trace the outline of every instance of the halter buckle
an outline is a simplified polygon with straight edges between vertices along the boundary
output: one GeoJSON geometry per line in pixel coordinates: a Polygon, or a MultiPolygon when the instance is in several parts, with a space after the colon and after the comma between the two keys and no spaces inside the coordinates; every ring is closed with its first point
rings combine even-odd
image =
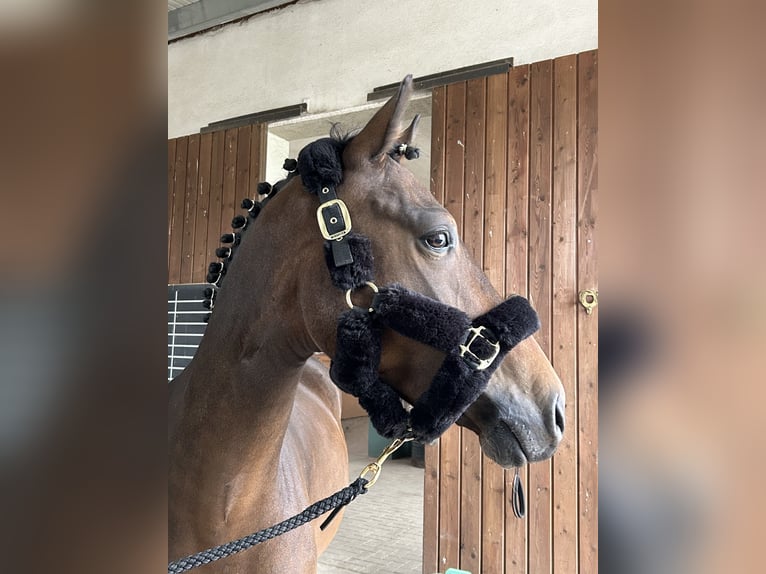
{"type": "Polygon", "coordinates": [[[500,346],[498,342],[494,340],[494,334],[487,328],[481,325],[477,327],[471,326],[468,330],[464,343],[459,346],[459,355],[475,370],[479,371],[484,370],[489,367],[498,355],[500,351],[500,346]],[[479,349],[473,345],[479,341],[479,349]]]}
{"type": "Polygon", "coordinates": [[[320,230],[324,238],[328,240],[340,240],[352,230],[350,214],[346,205],[341,199],[334,199],[321,204],[317,210],[317,218],[320,230]]]}

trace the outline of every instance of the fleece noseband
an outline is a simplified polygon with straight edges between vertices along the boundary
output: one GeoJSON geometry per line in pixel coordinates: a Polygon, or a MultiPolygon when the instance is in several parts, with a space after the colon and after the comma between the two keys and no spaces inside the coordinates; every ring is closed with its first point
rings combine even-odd
{"type": "Polygon", "coordinates": [[[317,220],[325,242],[325,256],[333,284],[346,292],[350,309],[339,316],[335,352],[330,369],[331,378],[340,389],[357,397],[379,433],[386,438],[413,438],[421,442],[430,442],[437,438],[463,414],[485,389],[491,376],[512,348],[539,328],[539,319],[527,300],[519,296],[512,297],[472,320],[460,310],[395,284],[378,289],[373,283],[373,259],[370,238],[351,232],[351,218],[346,205],[337,197],[336,189],[342,180],[342,142],[326,137],[308,145],[299,154],[297,168],[308,191],[320,198],[317,220]],[[381,356],[381,337],[385,328],[441,351],[446,355],[430,386],[407,412],[395,390],[381,380],[378,373],[381,356]],[[375,293],[371,306],[367,308],[354,307],[350,298],[351,291],[365,285],[371,287],[375,293]]]}
{"type": "Polygon", "coordinates": [[[381,435],[390,438],[412,437],[421,442],[431,442],[448,429],[479,396],[508,351],[538,328],[538,317],[524,297],[512,297],[472,321],[461,311],[395,284],[381,289],[374,297],[370,309],[354,308],[342,314],[338,324],[336,353],[331,366],[331,377],[341,389],[358,397],[361,405],[369,413],[372,423],[381,435]],[[398,395],[378,377],[378,369],[380,361],[382,332],[385,326],[409,338],[436,348],[446,355],[430,386],[417,400],[409,413],[403,407],[398,395]]]}

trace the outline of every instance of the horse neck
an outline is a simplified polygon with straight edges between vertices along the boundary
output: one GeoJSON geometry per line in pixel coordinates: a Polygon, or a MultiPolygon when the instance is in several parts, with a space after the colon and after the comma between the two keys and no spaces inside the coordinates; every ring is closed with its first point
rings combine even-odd
{"type": "Polygon", "coordinates": [[[193,362],[190,385],[195,385],[194,394],[205,404],[214,405],[220,419],[227,421],[215,427],[234,434],[243,444],[257,442],[259,457],[277,454],[286,430],[302,368],[309,357],[318,349],[308,333],[298,300],[298,275],[303,271],[300,259],[300,239],[296,235],[307,226],[296,213],[296,200],[301,204],[300,190],[285,188],[281,193],[293,199],[277,197],[272,205],[266,207],[256,221],[251,221],[231,264],[220,291],[204,337],[193,362]],[[204,373],[215,373],[215,377],[206,377],[204,373]]]}

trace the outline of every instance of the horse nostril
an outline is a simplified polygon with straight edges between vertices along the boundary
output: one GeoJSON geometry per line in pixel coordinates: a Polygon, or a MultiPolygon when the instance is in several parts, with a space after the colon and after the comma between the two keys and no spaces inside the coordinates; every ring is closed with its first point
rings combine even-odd
{"type": "Polygon", "coordinates": [[[557,398],[554,409],[555,425],[559,432],[562,436],[565,429],[565,424],[564,403],[563,399],[560,394],[557,398]]]}

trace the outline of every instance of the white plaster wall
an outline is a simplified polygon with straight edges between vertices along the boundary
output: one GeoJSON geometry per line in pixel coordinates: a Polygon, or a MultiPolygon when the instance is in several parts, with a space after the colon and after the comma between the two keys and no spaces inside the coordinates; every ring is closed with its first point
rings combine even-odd
{"type": "Polygon", "coordinates": [[[269,131],[267,135],[266,168],[265,173],[266,181],[273,183],[285,177],[287,172],[281,169],[286,157],[297,157],[290,154],[290,142],[269,131]]]}
{"type": "Polygon", "coordinates": [[[168,44],[168,73],[169,137],[191,134],[210,122],[307,101],[310,114],[343,109],[366,103],[366,94],[377,86],[396,82],[409,72],[416,77],[512,56],[518,65],[597,48],[597,0],[303,0],[294,5],[168,44]]]}

